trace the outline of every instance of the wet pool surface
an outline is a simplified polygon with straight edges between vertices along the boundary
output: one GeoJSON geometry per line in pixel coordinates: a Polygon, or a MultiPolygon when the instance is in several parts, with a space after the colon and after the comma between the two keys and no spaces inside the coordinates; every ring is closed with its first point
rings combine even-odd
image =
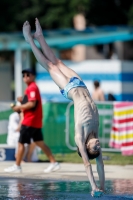
{"type": "MultiPolygon", "coordinates": [[[[56,181],[30,180],[28,179],[13,179],[1,178],[0,181],[0,200],[87,200],[96,199],[90,196],[91,189],[88,181],[61,181],[60,182],[56,181]]],[[[132,199],[133,200],[133,180],[121,180],[118,179],[114,180],[107,180],[106,183],[106,194],[105,194],[99,199],[104,200],[128,200],[132,199]]]]}

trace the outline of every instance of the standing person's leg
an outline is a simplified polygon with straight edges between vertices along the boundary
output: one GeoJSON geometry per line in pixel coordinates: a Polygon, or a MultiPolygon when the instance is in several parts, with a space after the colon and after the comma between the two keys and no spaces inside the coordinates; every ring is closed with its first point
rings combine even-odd
{"type": "Polygon", "coordinates": [[[29,127],[22,125],[21,127],[19,141],[18,141],[19,143],[17,155],[16,160],[16,164],[12,166],[5,169],[4,171],[6,172],[10,172],[17,173],[21,172],[21,167],[20,165],[23,158],[25,148],[24,145],[25,143],[30,144],[30,140],[29,127]]]}
{"type": "Polygon", "coordinates": [[[55,158],[54,157],[51,152],[51,151],[47,145],[42,141],[36,141],[35,143],[39,148],[40,146],[41,150],[45,153],[43,154],[47,154],[46,155],[50,161],[52,163],[56,162],[55,158]]]}
{"type": "MultiPolygon", "coordinates": [[[[22,162],[25,162],[25,155],[27,155],[27,150],[29,145],[28,144],[24,144],[24,151],[23,155],[22,162]]],[[[17,155],[19,146],[19,142],[17,140],[17,143],[15,151],[15,158],[17,161],[17,155]]]]}
{"type": "Polygon", "coordinates": [[[44,143],[43,138],[42,132],[41,128],[31,128],[31,131],[32,137],[36,145],[41,148],[41,149],[48,158],[51,164],[48,166],[49,167],[45,169],[44,172],[47,173],[58,170],[59,168],[60,170],[60,166],[58,162],[57,163],[49,147],[44,143]]]}
{"type": "Polygon", "coordinates": [[[49,168],[44,169],[44,172],[47,173],[54,171],[56,171],[60,169],[60,166],[58,162],[57,163],[54,157],[51,152],[51,151],[47,145],[42,141],[38,141],[36,142],[35,142],[37,146],[41,148],[44,153],[46,154],[49,159],[51,163],[48,167],[49,168]]]}
{"type": "Polygon", "coordinates": [[[19,141],[18,151],[17,154],[16,165],[19,166],[21,165],[21,162],[23,158],[25,150],[25,145],[23,144],[30,144],[30,140],[29,127],[22,125],[21,127],[19,141]]]}
{"type": "Polygon", "coordinates": [[[36,144],[33,142],[32,141],[28,148],[28,151],[26,155],[26,161],[28,162],[32,162],[32,156],[33,152],[35,149],[36,148],[36,144]]]}
{"type": "Polygon", "coordinates": [[[18,148],[18,150],[16,156],[16,164],[15,164],[12,166],[4,169],[5,172],[14,173],[20,173],[21,171],[21,167],[20,166],[24,153],[24,144],[19,143],[18,148]]]}
{"type": "Polygon", "coordinates": [[[20,166],[21,162],[22,161],[25,149],[24,144],[23,144],[19,142],[18,146],[18,150],[16,160],[16,165],[19,166],[20,166]]]}

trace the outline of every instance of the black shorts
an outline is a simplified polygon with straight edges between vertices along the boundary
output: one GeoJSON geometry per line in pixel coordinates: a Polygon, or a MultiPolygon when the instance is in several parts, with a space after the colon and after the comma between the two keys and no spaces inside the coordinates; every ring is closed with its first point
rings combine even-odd
{"type": "Polygon", "coordinates": [[[21,128],[20,132],[19,143],[25,144],[25,143],[29,144],[31,143],[31,139],[33,139],[34,142],[41,141],[43,140],[43,136],[42,133],[41,128],[28,127],[29,126],[22,125],[21,128]]]}

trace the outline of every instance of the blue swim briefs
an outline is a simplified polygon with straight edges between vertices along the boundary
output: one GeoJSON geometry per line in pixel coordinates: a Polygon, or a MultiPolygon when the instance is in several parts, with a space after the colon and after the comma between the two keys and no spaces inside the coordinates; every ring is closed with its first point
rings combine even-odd
{"type": "Polygon", "coordinates": [[[86,86],[83,81],[82,82],[79,78],[75,77],[71,77],[73,78],[70,78],[70,80],[68,84],[66,85],[64,89],[60,90],[61,94],[66,98],[68,98],[68,94],[69,90],[73,89],[71,88],[82,87],[86,87],[86,86]]]}

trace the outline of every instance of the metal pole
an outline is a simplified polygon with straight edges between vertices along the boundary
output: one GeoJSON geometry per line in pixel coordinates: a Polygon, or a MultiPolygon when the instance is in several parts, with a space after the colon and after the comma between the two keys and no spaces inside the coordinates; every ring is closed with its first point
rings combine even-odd
{"type": "Polygon", "coordinates": [[[16,100],[18,96],[22,96],[22,77],[21,73],[22,69],[22,51],[19,47],[18,49],[16,49],[15,53],[15,57],[14,70],[15,84],[15,100],[16,100]]]}
{"type": "Polygon", "coordinates": [[[23,66],[24,69],[32,67],[31,66],[31,62],[30,55],[30,51],[28,50],[26,50],[22,52],[22,63],[24,67],[23,66]]]}
{"type": "Polygon", "coordinates": [[[70,121],[69,123],[70,117],[70,107],[73,106],[73,102],[70,102],[67,107],[66,110],[66,131],[65,129],[66,134],[66,138],[65,139],[67,147],[72,150],[76,150],[78,148],[71,146],[71,144],[69,142],[69,133],[70,135],[69,129],[69,125],[70,121]]]}

